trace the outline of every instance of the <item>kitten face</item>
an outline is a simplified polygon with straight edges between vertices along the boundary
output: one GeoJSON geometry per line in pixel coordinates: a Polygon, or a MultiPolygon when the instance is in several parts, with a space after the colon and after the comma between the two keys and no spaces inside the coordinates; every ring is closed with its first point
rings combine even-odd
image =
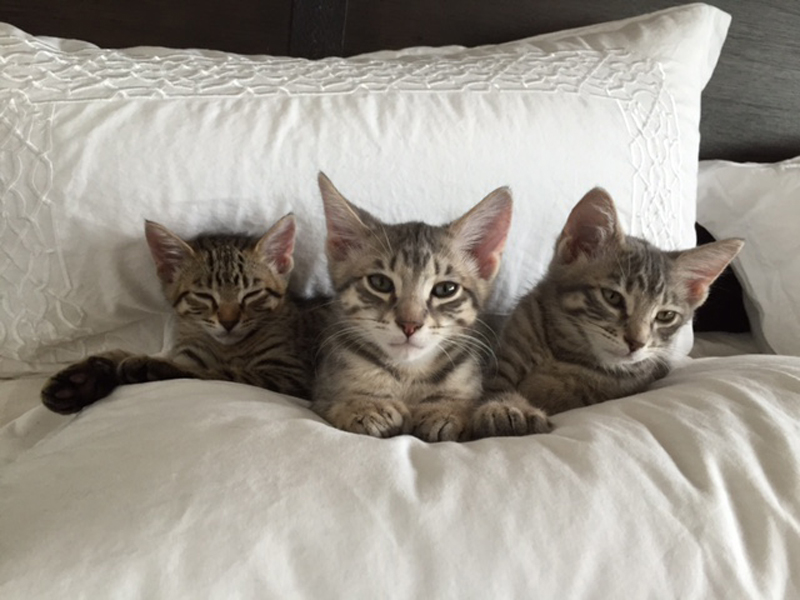
{"type": "Polygon", "coordinates": [[[234,235],[205,235],[186,242],[161,225],[148,221],[146,225],[146,234],[167,298],[183,323],[198,328],[221,344],[233,344],[243,339],[257,327],[263,326],[263,319],[282,305],[292,267],[292,254],[295,236],[295,224],[292,216],[288,215],[277,223],[260,239],[234,235]]]}
{"type": "Polygon", "coordinates": [[[412,362],[422,359],[449,340],[454,340],[475,322],[485,293],[480,280],[471,268],[453,252],[446,231],[418,224],[410,226],[386,226],[384,230],[395,252],[376,250],[369,259],[348,265],[347,279],[339,294],[339,301],[347,322],[362,329],[363,335],[380,347],[392,361],[400,363],[412,362]],[[411,228],[420,228],[413,236],[411,228]],[[409,244],[414,238],[420,245],[409,244]]]}
{"type": "Polygon", "coordinates": [[[194,241],[193,247],[195,254],[181,269],[171,298],[176,313],[184,320],[194,322],[216,340],[224,344],[231,344],[241,340],[257,326],[262,315],[279,308],[285,291],[285,283],[273,275],[264,265],[260,265],[252,250],[237,247],[228,243],[214,243],[213,239],[206,238],[194,241]]]}
{"type": "Polygon", "coordinates": [[[563,314],[564,328],[575,330],[575,337],[584,339],[586,348],[598,364],[608,367],[623,367],[647,360],[662,360],[670,358],[674,337],[680,329],[691,317],[694,310],[684,292],[684,286],[672,276],[672,266],[667,255],[639,239],[628,238],[624,247],[618,248],[614,256],[600,257],[558,272],[557,300],[563,314]]]}
{"type": "Polygon", "coordinates": [[[573,355],[589,356],[594,363],[607,368],[625,368],[648,360],[664,361],[670,358],[676,334],[693,316],[694,312],[706,299],[709,287],[741,249],[743,241],[734,239],[721,241],[682,252],[663,252],[642,239],[625,235],[621,228],[613,201],[604,190],[597,188],[588,193],[574,208],[556,244],[555,254],[548,271],[546,284],[552,295],[554,318],[563,337],[553,342],[573,355]]]}
{"type": "Polygon", "coordinates": [[[330,272],[343,325],[348,332],[379,348],[390,362],[408,365],[423,364],[438,348],[444,351],[461,341],[467,343],[467,331],[475,322],[488,294],[497,271],[510,220],[512,199],[505,188],[492,193],[462,218],[446,226],[437,227],[421,223],[385,224],[347,201],[322,174],[320,184],[325,205],[328,234],[326,246],[330,272]]]}

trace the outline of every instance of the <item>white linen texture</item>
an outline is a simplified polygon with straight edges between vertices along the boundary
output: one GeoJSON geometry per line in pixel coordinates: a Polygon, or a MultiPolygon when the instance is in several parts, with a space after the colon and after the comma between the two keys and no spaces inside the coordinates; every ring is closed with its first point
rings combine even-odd
{"type": "Polygon", "coordinates": [[[516,198],[514,219],[491,310],[503,314],[545,271],[555,238],[572,206],[591,186],[604,185],[614,197],[626,230],[665,248],[693,246],[700,95],[715,66],[730,20],[726,13],[701,3],[616,22],[476,49],[412,50],[318,61],[160,48],[105,50],[80,41],[33,37],[9,25],[0,25],[0,180],[3,192],[0,268],[4,293],[0,307],[0,377],[48,372],[97,352],[119,347],[150,354],[164,349],[166,307],[143,238],[143,219],[157,220],[184,237],[212,230],[262,232],[283,214],[294,210],[300,227],[294,284],[302,293],[329,289],[322,249],[324,226],[315,174],[324,170],[347,196],[383,220],[444,223],[462,214],[498,185],[510,185],[516,198]]]}
{"type": "Polygon", "coordinates": [[[789,160],[772,164],[701,161],[698,185],[698,221],[719,239],[726,237],[743,237],[746,241],[745,247],[732,265],[745,293],[748,317],[755,336],[764,351],[800,356],[800,264],[796,261],[800,251],[798,228],[800,221],[800,156],[789,160]]]}
{"type": "Polygon", "coordinates": [[[800,595],[796,558],[800,551],[800,358],[768,355],[691,360],[646,393],[556,415],[553,434],[429,445],[410,436],[381,440],[335,430],[306,408],[269,391],[232,383],[181,380],[126,386],[79,415],[43,439],[36,420],[54,417],[41,405],[26,415],[26,423],[0,430],[0,441],[15,435],[22,450],[0,472],[0,597],[11,600],[82,598],[253,598],[665,598],[791,598],[800,595]],[[26,427],[36,443],[25,443],[26,427]]]}

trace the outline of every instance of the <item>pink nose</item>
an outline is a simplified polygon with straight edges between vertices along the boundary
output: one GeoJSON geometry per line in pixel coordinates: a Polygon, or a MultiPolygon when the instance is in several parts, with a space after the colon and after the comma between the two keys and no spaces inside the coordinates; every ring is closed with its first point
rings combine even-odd
{"type": "Polygon", "coordinates": [[[230,319],[224,319],[220,318],[219,321],[222,326],[229,332],[238,324],[239,320],[238,318],[230,319]]]}
{"type": "Polygon", "coordinates": [[[411,321],[402,321],[397,318],[396,322],[398,326],[403,332],[408,339],[418,330],[422,327],[422,323],[411,321]]]}
{"type": "Polygon", "coordinates": [[[645,344],[637,339],[625,336],[625,341],[627,344],[631,353],[635,352],[637,350],[642,348],[645,344]]]}

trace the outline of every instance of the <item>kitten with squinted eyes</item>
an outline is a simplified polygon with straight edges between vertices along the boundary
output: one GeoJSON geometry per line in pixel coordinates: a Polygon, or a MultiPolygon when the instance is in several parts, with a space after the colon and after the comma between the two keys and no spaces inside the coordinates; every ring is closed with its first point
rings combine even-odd
{"type": "Polygon", "coordinates": [[[710,286],[745,244],[740,238],[723,240],[684,251],[662,251],[640,238],[623,234],[612,198],[603,190],[595,187],[573,209],[555,245],[555,253],[544,278],[518,304],[502,330],[497,351],[497,368],[485,381],[485,397],[474,413],[471,426],[474,436],[521,435],[541,431],[545,416],[639,392],[668,373],[677,333],[705,301],[710,286]]]}
{"type": "Polygon", "coordinates": [[[283,217],[261,237],[238,234],[205,234],[186,241],[162,225],[148,220],[145,225],[145,234],[164,292],[177,317],[176,340],[166,356],[147,356],[116,350],[92,356],[59,372],[48,381],[41,392],[43,402],[50,410],[63,414],[74,413],[110,394],[119,385],[180,378],[218,379],[245,383],[309,399],[314,369],[314,350],[317,336],[326,315],[325,299],[302,299],[291,295],[287,288],[292,270],[296,231],[295,218],[291,214],[283,217]]]}
{"type": "Polygon", "coordinates": [[[469,418],[481,393],[482,358],[488,347],[478,330],[480,315],[498,271],[511,220],[512,200],[508,188],[497,188],[463,216],[444,227],[415,222],[388,225],[344,198],[324,174],[318,175],[327,226],[326,250],[330,275],[335,292],[330,327],[321,338],[321,357],[313,394],[313,407],[322,416],[339,429],[379,437],[410,433],[426,441],[463,440],[468,430],[469,418]]]}

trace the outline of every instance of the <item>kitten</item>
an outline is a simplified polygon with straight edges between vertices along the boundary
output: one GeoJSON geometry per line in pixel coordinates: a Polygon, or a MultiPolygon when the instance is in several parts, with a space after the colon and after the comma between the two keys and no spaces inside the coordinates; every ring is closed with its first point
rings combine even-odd
{"type": "Polygon", "coordinates": [[[709,287],[744,245],[741,239],[728,239],[681,252],[663,252],[644,240],[623,234],[612,198],[603,190],[595,187],[574,207],[556,243],[554,257],[543,280],[519,302],[504,326],[497,351],[497,371],[486,381],[487,399],[475,412],[471,426],[476,437],[534,433],[546,413],[551,414],[636,393],[667,374],[677,332],[691,319],[695,310],[706,300],[709,287]]]}
{"type": "Polygon", "coordinates": [[[292,268],[296,229],[294,216],[288,215],[281,219],[260,239],[242,235],[201,235],[188,243],[161,225],[148,220],[145,226],[145,234],[166,297],[178,316],[175,343],[165,358],[137,355],[119,350],[96,355],[63,370],[49,380],[41,392],[43,402],[49,409],[62,414],[73,413],[106,396],[118,385],[178,378],[218,379],[245,383],[304,398],[310,398],[310,381],[313,374],[314,344],[323,310],[319,301],[302,302],[287,295],[287,286],[292,268]]]}
{"type": "Polygon", "coordinates": [[[322,172],[318,175],[327,224],[326,250],[329,270],[335,292],[331,330],[321,343],[321,358],[311,406],[337,428],[382,438],[409,432],[426,441],[459,440],[466,433],[470,415],[481,392],[481,355],[487,346],[478,333],[479,316],[498,270],[511,219],[512,201],[508,188],[498,188],[462,217],[443,227],[416,222],[388,225],[347,201],[322,172]]]}

